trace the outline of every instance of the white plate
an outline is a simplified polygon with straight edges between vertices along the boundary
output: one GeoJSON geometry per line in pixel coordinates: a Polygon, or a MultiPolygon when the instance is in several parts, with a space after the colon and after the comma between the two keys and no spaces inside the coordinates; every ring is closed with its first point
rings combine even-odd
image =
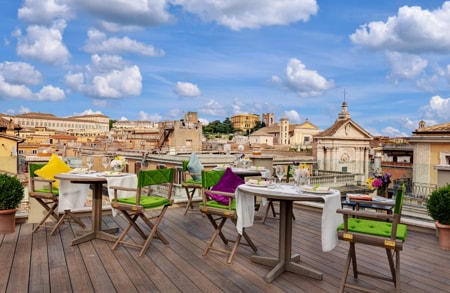
{"type": "Polygon", "coordinates": [[[329,190],[315,190],[317,191],[301,188],[303,187],[299,187],[299,189],[303,192],[307,193],[320,194],[327,194],[332,193],[331,189],[329,190]]]}
{"type": "Polygon", "coordinates": [[[117,177],[124,176],[127,174],[125,173],[120,172],[120,173],[115,172],[113,173],[107,172],[103,173],[102,172],[102,176],[107,177],[117,177]]]}
{"type": "Polygon", "coordinates": [[[258,184],[246,182],[245,184],[249,186],[258,187],[267,187],[270,185],[268,184],[258,184]]]}

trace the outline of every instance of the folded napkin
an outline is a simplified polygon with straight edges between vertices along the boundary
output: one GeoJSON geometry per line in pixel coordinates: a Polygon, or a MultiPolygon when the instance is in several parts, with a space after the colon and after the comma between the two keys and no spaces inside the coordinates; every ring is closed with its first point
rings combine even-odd
{"type": "Polygon", "coordinates": [[[237,231],[241,236],[244,228],[252,226],[253,224],[255,210],[254,201],[254,195],[250,193],[244,192],[239,190],[237,187],[235,191],[236,207],[236,211],[238,218],[236,225],[237,231]]]}
{"type": "Polygon", "coordinates": [[[350,200],[364,200],[371,201],[372,199],[373,198],[369,195],[365,194],[349,194],[347,195],[350,200]]]}
{"type": "Polygon", "coordinates": [[[312,187],[308,185],[304,185],[303,184],[302,189],[312,191],[330,191],[330,187],[322,186],[320,186],[316,188],[312,187]]]}
{"type": "Polygon", "coordinates": [[[254,179],[250,179],[246,182],[249,184],[256,185],[264,186],[268,186],[270,183],[269,181],[254,179]]]}

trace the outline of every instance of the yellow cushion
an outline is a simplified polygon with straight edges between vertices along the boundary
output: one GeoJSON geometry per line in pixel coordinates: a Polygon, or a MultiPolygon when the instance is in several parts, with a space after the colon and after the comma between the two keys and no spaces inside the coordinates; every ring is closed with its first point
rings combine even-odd
{"type": "MultiPolygon", "coordinates": [[[[63,160],[53,153],[49,161],[45,166],[40,169],[35,171],[35,174],[44,179],[49,180],[55,180],[54,176],[57,174],[69,172],[72,170],[63,160]]],[[[53,185],[54,187],[59,188],[58,181],[57,179],[53,185]]]]}

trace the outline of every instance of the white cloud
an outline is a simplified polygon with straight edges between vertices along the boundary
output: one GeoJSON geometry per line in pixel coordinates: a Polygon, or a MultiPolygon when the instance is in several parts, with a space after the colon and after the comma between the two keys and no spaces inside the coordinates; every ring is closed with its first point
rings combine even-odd
{"type": "Polygon", "coordinates": [[[180,109],[171,109],[170,111],[169,109],[168,115],[167,113],[168,117],[176,118],[174,119],[179,119],[182,114],[180,109]]]}
{"type": "Polygon", "coordinates": [[[66,26],[65,20],[57,21],[49,28],[43,26],[33,25],[26,28],[26,35],[22,35],[20,31],[16,35],[18,41],[17,44],[17,54],[22,57],[31,59],[50,64],[63,64],[67,63],[70,57],[70,54],[67,48],[63,43],[63,38],[62,34],[66,26]]]}
{"type": "Polygon", "coordinates": [[[431,52],[446,53],[450,52],[450,34],[448,34],[450,27],[450,1],[442,3],[442,7],[435,10],[425,10],[418,6],[404,6],[399,8],[397,16],[389,17],[386,22],[378,21],[363,25],[352,34],[350,36],[351,41],[355,44],[360,46],[383,51],[387,50],[412,53],[425,52],[431,52]]]}
{"type": "Polygon", "coordinates": [[[0,76],[0,97],[16,98],[31,99],[33,95],[32,91],[27,87],[23,85],[16,85],[8,83],[4,80],[3,76],[0,76]]]}
{"type": "Polygon", "coordinates": [[[382,128],[382,134],[389,137],[407,137],[411,135],[409,134],[407,134],[393,127],[389,127],[391,126],[387,127],[386,126],[383,130],[382,128]]]}
{"type": "Polygon", "coordinates": [[[145,44],[129,38],[130,37],[125,37],[119,38],[115,37],[107,38],[105,34],[98,30],[92,29],[88,31],[88,39],[84,48],[87,52],[94,53],[106,53],[110,54],[131,53],[148,56],[164,56],[165,52],[160,49],[156,49],[154,46],[145,44]]]}
{"type": "Polygon", "coordinates": [[[299,60],[295,58],[291,58],[286,66],[285,75],[285,79],[275,76],[273,76],[271,80],[278,83],[282,81],[285,86],[296,93],[300,96],[318,96],[334,86],[334,82],[331,80],[327,80],[316,71],[306,69],[306,66],[299,60]]]}
{"type": "Polygon", "coordinates": [[[389,62],[391,65],[391,74],[387,77],[392,80],[396,83],[403,79],[413,79],[417,77],[422,74],[428,65],[427,61],[419,56],[410,54],[403,54],[396,52],[388,52],[387,55],[389,62]]]}
{"type": "Polygon", "coordinates": [[[94,114],[102,114],[102,112],[97,110],[98,111],[95,111],[91,109],[87,109],[82,112],[80,113],[74,113],[74,116],[91,115],[94,114]]]}
{"type": "Polygon", "coordinates": [[[129,120],[125,117],[123,116],[118,120],[123,121],[127,121],[129,120]]]}
{"type": "Polygon", "coordinates": [[[283,115],[281,115],[289,119],[289,123],[300,123],[300,116],[297,111],[293,110],[288,110],[290,111],[285,111],[283,115]]]}
{"type": "Polygon", "coordinates": [[[93,103],[94,106],[101,107],[103,108],[107,106],[108,104],[107,100],[101,99],[94,99],[92,103],[93,103]]]}
{"type": "Polygon", "coordinates": [[[237,0],[217,1],[191,0],[172,0],[171,2],[182,7],[186,11],[198,15],[205,21],[214,21],[233,30],[247,29],[256,29],[263,26],[278,25],[285,25],[301,21],[308,21],[311,16],[316,14],[319,8],[315,0],[270,0],[248,1],[237,0]]]}
{"type": "Polygon", "coordinates": [[[180,96],[187,97],[196,97],[201,95],[201,92],[197,85],[189,82],[177,82],[175,87],[174,90],[175,93],[180,96]]]}
{"type": "Polygon", "coordinates": [[[30,23],[41,24],[47,25],[51,24],[53,20],[59,18],[70,19],[73,15],[71,7],[68,4],[71,2],[67,0],[25,0],[24,4],[18,11],[18,18],[26,21],[30,23]]]}
{"type": "Polygon", "coordinates": [[[81,0],[77,0],[76,4],[78,8],[94,16],[94,19],[101,19],[100,24],[106,29],[117,31],[118,30],[126,30],[141,27],[153,26],[170,22],[172,21],[173,17],[167,12],[168,6],[167,0],[147,0],[131,1],[115,0],[103,1],[81,0]]]}
{"type": "Polygon", "coordinates": [[[204,105],[200,107],[199,108],[198,112],[205,115],[218,116],[226,116],[226,112],[223,106],[215,100],[211,99],[204,105]]]}
{"type": "Polygon", "coordinates": [[[22,113],[27,113],[31,112],[30,108],[24,106],[20,106],[19,111],[18,109],[18,113],[24,114],[22,113]]]}
{"type": "Polygon", "coordinates": [[[91,97],[98,98],[122,98],[132,96],[137,96],[141,94],[142,86],[142,77],[139,68],[135,65],[129,66],[118,56],[104,55],[102,56],[96,55],[91,56],[91,64],[86,67],[84,72],[73,73],[69,72],[65,78],[67,86],[72,90],[79,92],[91,97]]]}
{"type": "Polygon", "coordinates": [[[45,86],[37,93],[33,96],[39,101],[59,101],[64,100],[65,96],[64,91],[58,87],[54,87],[50,85],[46,85],[48,86],[45,86]]]}
{"type": "Polygon", "coordinates": [[[450,98],[445,99],[439,96],[433,96],[430,100],[428,105],[424,107],[424,118],[436,121],[437,123],[441,123],[448,122],[450,117],[450,98]]]}
{"type": "Polygon", "coordinates": [[[203,118],[199,118],[199,120],[202,124],[203,125],[208,125],[209,123],[209,121],[207,119],[203,118]]]}
{"type": "Polygon", "coordinates": [[[145,111],[140,111],[138,116],[138,120],[143,121],[147,121],[158,122],[162,121],[162,119],[163,117],[159,114],[158,113],[154,114],[150,114],[143,112],[145,111]]]}
{"type": "Polygon", "coordinates": [[[42,76],[40,72],[36,70],[33,66],[27,63],[23,62],[9,62],[5,61],[7,62],[0,63],[0,74],[3,78],[5,82],[13,84],[30,84],[34,85],[38,84],[42,82],[42,76]]]}

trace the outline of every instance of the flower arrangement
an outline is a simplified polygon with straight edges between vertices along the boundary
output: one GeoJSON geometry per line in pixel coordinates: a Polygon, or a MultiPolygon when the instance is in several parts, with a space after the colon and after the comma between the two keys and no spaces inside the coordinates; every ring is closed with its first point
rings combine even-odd
{"type": "Polygon", "coordinates": [[[291,174],[294,178],[298,177],[302,178],[307,177],[309,177],[310,173],[308,168],[306,164],[304,163],[296,163],[294,160],[293,165],[296,167],[292,168],[291,169],[291,174]]]}
{"type": "Polygon", "coordinates": [[[121,170],[125,167],[127,163],[124,157],[117,155],[113,157],[113,159],[110,164],[111,168],[114,170],[120,171],[121,170]]]}
{"type": "Polygon", "coordinates": [[[372,174],[366,181],[366,183],[371,190],[378,189],[380,192],[380,194],[385,194],[389,185],[391,182],[391,178],[392,174],[388,173],[383,173],[385,174],[372,174]]]}

